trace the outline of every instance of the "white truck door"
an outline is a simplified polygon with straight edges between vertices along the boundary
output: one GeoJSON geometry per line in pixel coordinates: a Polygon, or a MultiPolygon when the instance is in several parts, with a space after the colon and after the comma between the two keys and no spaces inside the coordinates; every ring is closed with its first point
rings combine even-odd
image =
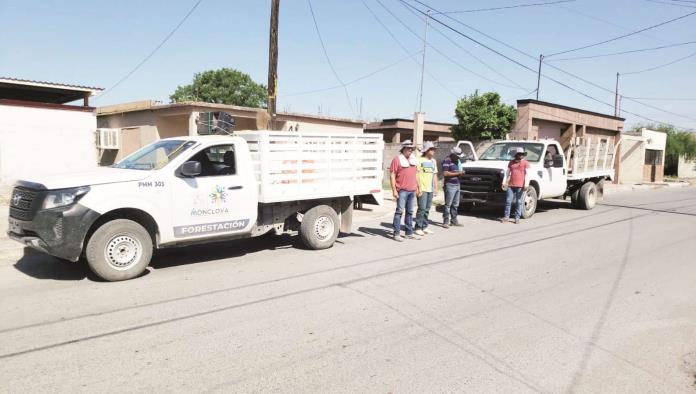
{"type": "Polygon", "coordinates": [[[185,177],[179,168],[173,181],[173,191],[172,217],[174,237],[179,240],[206,238],[250,232],[257,215],[256,185],[249,181],[254,175],[241,173],[249,170],[250,166],[239,165],[238,159],[248,159],[248,152],[236,143],[221,143],[205,146],[186,160],[201,163],[201,174],[194,176],[185,177]],[[241,157],[237,157],[237,153],[247,153],[241,157]]]}
{"type": "Polygon", "coordinates": [[[544,172],[545,188],[544,197],[555,197],[563,195],[567,187],[567,179],[566,160],[560,145],[556,142],[548,143],[544,157],[544,172]]]}
{"type": "Polygon", "coordinates": [[[466,161],[476,161],[477,157],[476,152],[473,145],[470,141],[458,141],[457,146],[461,149],[463,154],[466,159],[466,161]]]}

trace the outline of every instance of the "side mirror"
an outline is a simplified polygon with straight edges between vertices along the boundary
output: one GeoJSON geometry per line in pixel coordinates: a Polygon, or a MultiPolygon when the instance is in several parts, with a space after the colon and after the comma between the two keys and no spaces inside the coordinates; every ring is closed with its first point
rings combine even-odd
{"type": "Polygon", "coordinates": [[[181,168],[181,174],[186,177],[194,177],[200,175],[202,172],[202,167],[200,162],[196,161],[188,161],[183,164],[181,168]]]}
{"type": "Polygon", "coordinates": [[[564,166],[564,160],[563,155],[558,154],[553,156],[553,167],[556,168],[563,168],[564,166]]]}

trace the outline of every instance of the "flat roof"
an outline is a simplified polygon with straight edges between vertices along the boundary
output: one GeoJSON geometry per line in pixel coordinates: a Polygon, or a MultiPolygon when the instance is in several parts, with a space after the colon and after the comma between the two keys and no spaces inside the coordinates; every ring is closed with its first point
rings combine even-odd
{"type": "MultiPolygon", "coordinates": [[[[208,108],[212,110],[225,111],[240,111],[252,113],[263,112],[267,110],[263,108],[247,107],[224,104],[191,101],[172,103],[161,103],[151,100],[140,101],[97,107],[97,115],[108,115],[151,110],[155,111],[173,108],[185,108],[189,107],[208,108]]],[[[301,118],[310,119],[323,120],[361,125],[367,122],[360,120],[300,113],[282,112],[277,112],[276,117],[285,120],[301,118]]]]}
{"type": "Polygon", "coordinates": [[[585,114],[595,116],[621,121],[625,121],[625,118],[617,117],[610,115],[600,113],[577,108],[562,105],[553,103],[547,102],[531,99],[524,99],[520,100],[517,100],[517,105],[530,104],[528,103],[534,104],[566,110],[585,114]]]}
{"type": "MultiPolygon", "coordinates": [[[[389,122],[396,122],[400,121],[409,122],[414,122],[414,120],[412,119],[400,118],[390,118],[388,119],[383,119],[382,121],[374,122],[372,123],[389,122]]],[[[424,121],[424,124],[430,124],[448,126],[454,126],[457,124],[452,123],[436,122],[428,121],[424,121]]]]}
{"type": "Polygon", "coordinates": [[[104,90],[104,89],[96,87],[66,84],[22,79],[7,77],[0,77],[0,99],[17,100],[56,104],[63,104],[82,99],[86,96],[91,96],[104,90]]]}

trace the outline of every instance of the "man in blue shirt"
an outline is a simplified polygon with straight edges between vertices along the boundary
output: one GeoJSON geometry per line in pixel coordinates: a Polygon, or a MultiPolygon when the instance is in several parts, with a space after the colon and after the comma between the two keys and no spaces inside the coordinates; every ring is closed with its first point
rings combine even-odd
{"type": "Polygon", "coordinates": [[[443,211],[443,228],[449,228],[450,224],[454,226],[460,226],[457,219],[460,196],[460,176],[465,173],[459,169],[459,161],[462,156],[462,150],[458,147],[453,147],[448,157],[443,160],[442,169],[444,178],[445,204],[443,211]]]}

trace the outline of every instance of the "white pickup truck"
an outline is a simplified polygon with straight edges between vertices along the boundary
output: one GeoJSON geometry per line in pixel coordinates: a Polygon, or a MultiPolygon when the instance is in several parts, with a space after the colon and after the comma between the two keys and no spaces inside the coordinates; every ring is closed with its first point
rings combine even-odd
{"type": "Polygon", "coordinates": [[[384,145],[380,135],[362,134],[331,134],[254,131],[222,136],[181,137],[160,140],[142,148],[113,166],[86,173],[19,181],[13,191],[10,204],[8,236],[21,243],[62,259],[76,261],[83,255],[92,270],[104,280],[115,281],[138,277],[149,265],[153,249],[219,240],[259,236],[271,232],[278,234],[297,230],[307,248],[322,249],[332,246],[340,230],[349,232],[351,228],[353,200],[359,197],[362,202],[380,204],[382,200],[382,158],[384,145]]]}
{"type": "Polygon", "coordinates": [[[528,175],[530,179],[530,186],[524,196],[523,218],[529,218],[535,213],[538,201],[543,199],[571,197],[571,206],[581,209],[592,209],[598,200],[602,200],[605,180],[612,180],[614,176],[614,164],[615,147],[612,138],[587,138],[573,143],[573,147],[568,149],[573,156],[569,161],[559,142],[548,139],[531,141],[525,140],[510,140],[495,142],[477,158],[470,141],[461,141],[457,144],[464,151],[466,158],[461,166],[465,173],[461,179],[460,209],[468,210],[477,205],[504,205],[505,195],[502,184],[509,161],[513,159],[515,150],[521,146],[527,153],[526,159],[531,165],[528,175]]]}

